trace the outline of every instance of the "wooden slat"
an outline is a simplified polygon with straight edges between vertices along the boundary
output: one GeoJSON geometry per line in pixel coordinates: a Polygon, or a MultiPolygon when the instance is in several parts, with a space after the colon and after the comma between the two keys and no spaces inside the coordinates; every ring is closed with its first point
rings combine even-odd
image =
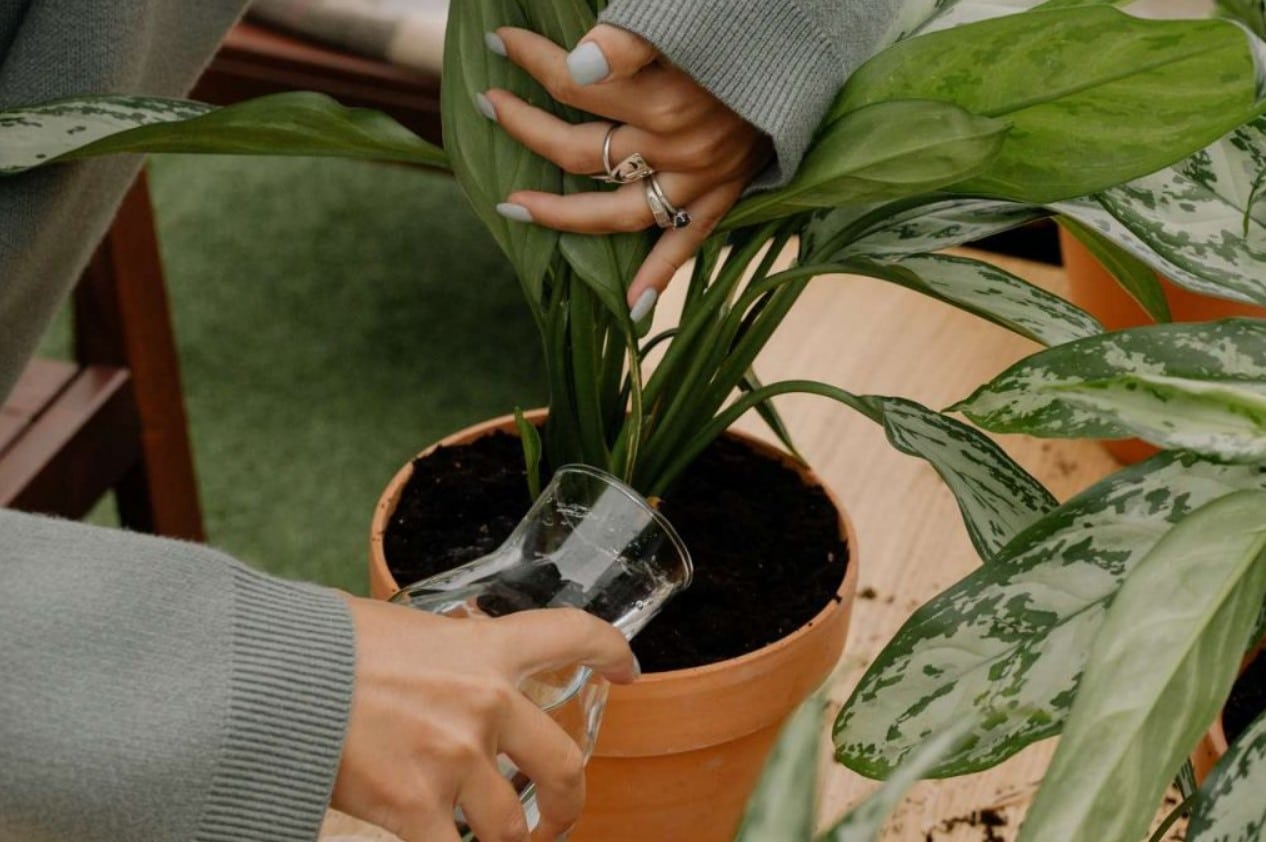
{"type": "Polygon", "coordinates": [[[139,460],[139,424],[127,371],[103,366],[88,366],[83,369],[10,447],[0,463],[0,506],[73,518],[81,517],[139,460]]]}
{"type": "Polygon", "coordinates": [[[54,399],[66,386],[74,376],[77,367],[67,362],[44,359],[33,359],[23,372],[8,399],[0,409],[0,459],[14,441],[54,399]]]}

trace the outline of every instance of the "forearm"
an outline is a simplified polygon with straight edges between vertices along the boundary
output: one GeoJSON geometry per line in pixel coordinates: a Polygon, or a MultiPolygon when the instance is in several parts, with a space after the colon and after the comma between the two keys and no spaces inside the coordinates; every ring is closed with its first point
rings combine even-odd
{"type": "Polygon", "coordinates": [[[0,840],[309,840],[315,838],[334,779],[345,730],[353,677],[354,641],[346,605],[335,592],[286,582],[259,574],[208,548],[0,511],[0,840]]]}
{"type": "Polygon", "coordinates": [[[603,21],[634,31],[654,44],[663,54],[740,115],[773,138],[778,161],[756,183],[762,187],[777,186],[790,180],[828,107],[848,75],[875,52],[901,4],[899,0],[691,0],[614,0],[602,15],[603,21]]]}
{"type": "MultiPolygon", "coordinates": [[[[42,102],[83,94],[118,93],[181,96],[189,90],[245,4],[245,0],[30,0],[18,3],[0,3],[0,108],[42,102]]],[[[140,164],[137,158],[122,158],[66,166],[0,179],[0,401],[7,395],[46,326],[106,230],[120,200],[140,164]]]]}

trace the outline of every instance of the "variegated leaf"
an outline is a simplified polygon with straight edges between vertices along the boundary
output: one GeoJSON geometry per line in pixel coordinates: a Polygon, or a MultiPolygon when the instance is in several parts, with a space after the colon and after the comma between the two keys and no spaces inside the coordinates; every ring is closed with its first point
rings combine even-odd
{"type": "Polygon", "coordinates": [[[1025,11],[1041,5],[1044,0],[906,0],[901,5],[881,44],[884,46],[922,34],[952,27],[961,24],[1025,11]]]}
{"type": "Polygon", "coordinates": [[[902,203],[857,207],[849,206],[832,209],[818,215],[801,231],[801,264],[839,262],[855,256],[886,260],[942,250],[1004,232],[1048,216],[1050,211],[1016,203],[975,199],[949,199],[908,207],[902,203]]]}
{"type": "Polygon", "coordinates": [[[996,432],[1013,432],[1049,437],[1119,438],[1136,435],[1164,447],[1192,450],[1220,458],[1249,461],[1266,460],[1266,320],[1236,319],[1219,322],[1149,326],[1080,340],[1034,355],[1016,364],[952,409],[962,411],[977,424],[996,432]]]}
{"type": "MultiPolygon", "coordinates": [[[[911,787],[924,777],[948,755],[957,749],[977,724],[967,718],[954,724],[946,731],[931,738],[914,750],[911,755],[883,784],[828,831],[818,838],[817,842],[877,842],[888,816],[895,810],[911,787]]],[[[777,842],[794,842],[795,837],[783,836],[777,842]]]]}
{"type": "Polygon", "coordinates": [[[387,116],[374,111],[346,108],[322,94],[298,92],[272,95],[221,108],[186,100],[123,96],[90,96],[0,111],[0,174],[15,174],[43,164],[121,153],[204,153],[227,154],[316,155],[400,161],[443,167],[445,160],[443,152],[425,142],[387,116]]]}
{"type": "Polygon", "coordinates": [[[1187,842],[1259,842],[1266,834],[1266,800],[1262,797],[1266,789],[1266,714],[1263,714],[1238,738],[1215,768],[1205,785],[1193,811],[1188,828],[1187,842]]]}
{"type": "Polygon", "coordinates": [[[826,698],[820,691],[809,698],[791,717],[783,728],[752,795],[748,801],[741,825],[734,842],[809,842],[813,837],[816,815],[819,748],[826,698]]]}
{"type": "Polygon", "coordinates": [[[963,257],[933,254],[911,256],[892,263],[853,259],[842,264],[841,270],[883,279],[949,303],[1044,345],[1058,345],[1102,333],[1103,327],[1089,314],[1061,298],[991,264],[963,257]]]}
{"type": "Polygon", "coordinates": [[[903,41],[881,52],[851,75],[828,115],[828,123],[873,103],[906,99],[952,101],[969,112],[1006,121],[1013,127],[986,172],[952,187],[953,191],[1043,204],[1081,196],[1145,175],[1194,153],[1253,117],[1258,111],[1252,51],[1244,31],[1230,22],[1205,20],[1140,20],[1101,3],[1009,15],[903,41]]]}
{"type": "Polygon", "coordinates": [[[1172,318],[1165,293],[1154,270],[1124,247],[1116,243],[1100,232],[1068,217],[1060,217],[1058,221],[1060,226],[1086,248],[1090,253],[1129,295],[1157,322],[1170,322],[1172,318]]]}
{"type": "Polygon", "coordinates": [[[970,537],[981,559],[988,562],[1015,536],[1056,507],[1057,502],[1046,488],[1006,455],[993,441],[971,428],[919,404],[902,398],[872,396],[865,399],[882,410],[882,421],[889,441],[900,452],[921,458],[930,463],[954,494],[970,537]]]}
{"type": "Polygon", "coordinates": [[[1260,200],[1266,173],[1266,117],[1259,117],[1175,166],[1087,198],[1054,205],[1055,209],[1096,229],[1179,284],[1197,292],[1266,305],[1266,206],[1260,200]]]}
{"type": "Polygon", "coordinates": [[[969,744],[936,767],[935,776],[966,774],[995,765],[1031,743],[1058,733],[1069,709],[1092,641],[1101,627],[1106,609],[1124,580],[1173,523],[1198,507],[1238,490],[1266,490],[1266,468],[1217,464],[1190,454],[1166,453],[1107,478],[1058,508],[1015,538],[994,559],[920,608],[876,658],[838,718],[834,730],[838,758],[852,769],[872,777],[885,777],[923,740],[965,716],[983,720],[969,744]]]}
{"type": "Polygon", "coordinates": [[[1266,491],[1241,491],[1195,509],[1168,532],[1127,577],[1094,640],[1077,694],[1053,759],[1019,834],[1019,842],[1067,842],[1071,840],[1136,840],[1143,837],[1170,782],[1221,707],[1231,688],[1266,593],[1266,491]]]}

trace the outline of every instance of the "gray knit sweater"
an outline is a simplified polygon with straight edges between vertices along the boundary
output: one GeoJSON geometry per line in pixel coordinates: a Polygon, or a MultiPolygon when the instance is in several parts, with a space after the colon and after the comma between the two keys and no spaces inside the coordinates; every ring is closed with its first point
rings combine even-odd
{"type": "MultiPolygon", "coordinates": [[[[0,511],[0,842],[59,840],[298,840],[315,838],[328,799],[342,745],[353,679],[354,639],[345,603],[332,591],[272,579],[204,547],[0,511]]],[[[614,0],[605,19],[641,33],[726,102],[774,137],[779,159],[775,181],[792,173],[833,93],[886,26],[893,0],[614,0]]],[[[116,92],[178,95],[190,87],[245,0],[0,0],[0,108],[83,93],[116,92]]],[[[0,398],[7,394],[106,226],[140,162],[120,159],[64,166],[0,181],[0,398]]]]}

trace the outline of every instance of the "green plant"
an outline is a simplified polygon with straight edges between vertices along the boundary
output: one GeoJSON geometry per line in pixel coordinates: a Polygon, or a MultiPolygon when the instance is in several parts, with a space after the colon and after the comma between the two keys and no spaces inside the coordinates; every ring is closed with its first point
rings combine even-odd
{"type": "MultiPolygon", "coordinates": [[[[493,208],[513,188],[568,192],[595,188],[521,149],[475,109],[474,94],[496,85],[573,119],[529,78],[482,46],[485,30],[517,23],[570,45],[591,26],[596,5],[582,0],[472,0],[452,7],[444,81],[445,156],[379,116],[347,110],[309,94],[282,95],[225,109],[135,98],[92,98],[0,112],[0,170],[17,171],[52,160],[124,151],[222,151],[350,155],[452,167],[475,208],[513,263],[541,335],[550,378],[550,416],[543,443],[523,424],[528,465],[582,461],[605,467],[652,495],[663,495],[695,456],[741,414],[754,408],[787,440],[772,399],[794,390],[835,398],[882,425],[896,449],[931,462],[954,492],[983,566],[918,611],[878,657],[835,722],[838,759],[866,775],[888,776],[932,738],[927,772],[944,777],[986,768],[1036,740],[1066,733],[1024,839],[1135,839],[1226,689],[1266,601],[1260,533],[1266,518],[1266,323],[1253,320],[1153,327],[1107,334],[1088,313],[995,267],[940,251],[1038,219],[1056,217],[1103,258],[1126,289],[1162,320],[1167,318],[1153,269],[1198,292],[1266,305],[1266,212],[1257,201],[1266,168],[1262,43],[1228,21],[1139,21],[1095,0],[1012,0],[1013,15],[967,0],[909,0],[884,49],[845,84],[792,184],[742,201],[698,255],[677,328],[648,338],[629,320],[623,290],[648,248],[648,235],[585,237],[507,222],[493,208]],[[921,292],[1048,345],[953,407],[984,429],[1047,436],[1142,437],[1174,450],[1104,480],[1062,505],[977,428],[902,398],[855,395],[833,385],[802,381],[763,385],[751,368],[757,355],[811,279],[837,273],[862,273],[921,292]],[[1112,749],[1112,787],[1086,772],[1105,745],[1112,749]],[[1171,611],[1163,592],[1176,583],[1193,597],[1171,611]],[[1123,724],[1108,740],[1097,731],[1109,713],[1123,724]],[[970,722],[965,738],[942,741],[957,720],[970,722]],[[778,256],[795,245],[794,265],[777,270],[778,256]],[[642,363],[653,347],[664,353],[652,372],[642,363]]],[[[1254,775],[1221,774],[1221,806],[1245,798],[1254,775]]],[[[1260,760],[1261,752],[1239,745],[1232,755],[1260,760]]],[[[760,839],[754,817],[744,832],[760,839]]]]}

